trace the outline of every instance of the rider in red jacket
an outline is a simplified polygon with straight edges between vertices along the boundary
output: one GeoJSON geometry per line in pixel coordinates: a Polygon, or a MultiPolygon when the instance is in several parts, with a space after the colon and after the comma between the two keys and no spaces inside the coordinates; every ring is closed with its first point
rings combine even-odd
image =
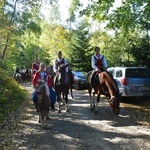
{"type": "MultiPolygon", "coordinates": [[[[34,103],[37,109],[37,103],[38,105],[37,101],[38,102],[37,96],[36,92],[37,94],[36,89],[37,83],[39,79],[41,79],[45,81],[47,83],[48,87],[48,88],[52,86],[52,79],[47,73],[45,69],[46,69],[46,67],[44,63],[40,63],[39,70],[34,74],[32,82],[33,83],[33,87],[35,87],[35,89],[33,93],[33,97],[32,98],[34,103]]],[[[50,94],[49,95],[50,97],[50,94]]]]}
{"type": "Polygon", "coordinates": [[[32,65],[31,72],[33,76],[39,69],[40,61],[39,63],[39,58],[37,57],[36,56],[35,61],[32,65]]]}

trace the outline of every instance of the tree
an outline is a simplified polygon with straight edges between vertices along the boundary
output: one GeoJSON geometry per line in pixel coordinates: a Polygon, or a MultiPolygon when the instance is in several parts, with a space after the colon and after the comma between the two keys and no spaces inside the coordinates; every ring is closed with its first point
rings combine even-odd
{"type": "Polygon", "coordinates": [[[88,27],[87,29],[88,25],[86,21],[85,23],[85,20],[80,23],[79,24],[76,30],[73,31],[73,40],[71,44],[71,48],[70,55],[72,67],[75,70],[82,70],[87,71],[91,70],[91,51],[92,49],[90,43],[90,37],[88,27]]]}

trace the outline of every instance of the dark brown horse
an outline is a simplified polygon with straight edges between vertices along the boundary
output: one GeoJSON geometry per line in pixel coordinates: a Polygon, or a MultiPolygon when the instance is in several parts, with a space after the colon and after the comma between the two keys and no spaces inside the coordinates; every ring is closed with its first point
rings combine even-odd
{"type": "Polygon", "coordinates": [[[44,117],[46,120],[46,126],[48,126],[49,116],[48,117],[49,113],[50,101],[49,94],[49,90],[47,85],[44,80],[38,80],[37,93],[38,103],[39,113],[40,111],[39,118],[39,122],[43,123],[42,124],[43,127],[45,124],[45,122],[44,117]]]}
{"type": "Polygon", "coordinates": [[[101,72],[102,73],[97,73],[96,78],[95,78],[93,83],[92,83],[94,87],[95,93],[93,93],[92,94],[91,82],[91,75],[92,71],[91,71],[87,74],[86,83],[87,81],[88,92],[90,96],[90,105],[92,110],[94,109],[96,114],[97,112],[98,114],[98,104],[100,100],[100,95],[104,95],[108,97],[109,97],[109,103],[113,111],[117,114],[120,112],[120,106],[119,108],[121,98],[121,94],[119,93],[119,89],[118,89],[116,81],[113,78],[109,72],[105,71],[101,72]],[[95,100],[95,94],[97,94],[97,99],[95,103],[95,100]],[[92,95],[93,94],[93,98],[92,95]]]}
{"type": "Polygon", "coordinates": [[[26,73],[27,72],[22,72],[21,75],[22,81],[23,83],[27,83],[31,84],[32,78],[32,76],[30,72],[26,73]]]}
{"type": "Polygon", "coordinates": [[[68,102],[69,86],[69,81],[68,77],[66,73],[66,69],[67,65],[62,65],[61,67],[60,65],[59,74],[60,75],[55,75],[54,79],[53,80],[53,86],[55,90],[57,96],[58,108],[58,112],[61,113],[61,93],[63,93],[64,97],[66,110],[67,112],[69,111],[68,106],[68,102]]]}

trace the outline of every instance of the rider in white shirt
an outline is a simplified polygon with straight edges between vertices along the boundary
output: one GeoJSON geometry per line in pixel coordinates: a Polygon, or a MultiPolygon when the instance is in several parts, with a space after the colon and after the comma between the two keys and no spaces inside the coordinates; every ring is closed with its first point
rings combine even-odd
{"type": "Polygon", "coordinates": [[[104,55],[100,54],[100,48],[99,47],[95,47],[94,52],[95,50],[95,54],[91,57],[91,65],[93,69],[91,76],[91,80],[92,92],[94,92],[93,85],[92,86],[94,76],[95,74],[95,72],[101,72],[107,69],[107,63],[106,59],[104,55]]]}

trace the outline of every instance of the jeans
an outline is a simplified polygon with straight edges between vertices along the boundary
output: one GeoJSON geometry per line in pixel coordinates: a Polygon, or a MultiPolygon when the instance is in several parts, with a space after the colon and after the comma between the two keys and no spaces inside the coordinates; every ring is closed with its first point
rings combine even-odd
{"type": "Polygon", "coordinates": [[[54,105],[56,101],[56,93],[53,89],[52,87],[49,87],[50,94],[51,104],[54,105]]]}

